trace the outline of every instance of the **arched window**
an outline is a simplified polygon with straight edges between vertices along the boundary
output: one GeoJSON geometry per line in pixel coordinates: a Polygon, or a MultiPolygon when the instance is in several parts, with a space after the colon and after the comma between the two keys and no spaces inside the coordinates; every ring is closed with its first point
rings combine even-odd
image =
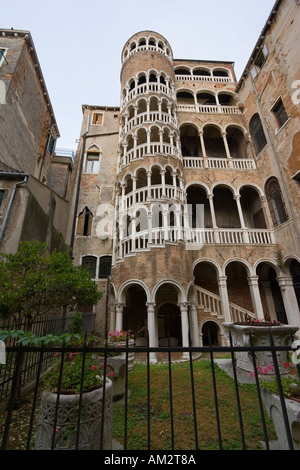
{"type": "Polygon", "coordinates": [[[88,207],[85,207],[83,211],[79,214],[78,218],[77,231],[77,235],[86,236],[87,236],[91,235],[92,223],[93,215],[91,211],[90,211],[88,207]]]}
{"type": "Polygon", "coordinates": [[[95,279],[96,277],[96,271],[97,261],[97,257],[88,255],[90,256],[84,256],[82,259],[82,267],[87,270],[90,274],[92,279],[95,279]]]}
{"type": "Polygon", "coordinates": [[[266,189],[265,191],[267,198],[272,219],[274,226],[278,226],[288,220],[288,218],[282,196],[280,187],[278,181],[274,176],[267,181],[266,185],[266,189]]]}
{"type": "Polygon", "coordinates": [[[112,257],[110,256],[103,256],[100,258],[99,271],[99,277],[100,279],[104,279],[110,276],[111,271],[112,257]]]}
{"type": "Polygon", "coordinates": [[[252,117],[250,121],[249,128],[256,154],[257,154],[264,148],[267,143],[267,142],[261,122],[260,117],[257,113],[252,116],[252,117]]]}

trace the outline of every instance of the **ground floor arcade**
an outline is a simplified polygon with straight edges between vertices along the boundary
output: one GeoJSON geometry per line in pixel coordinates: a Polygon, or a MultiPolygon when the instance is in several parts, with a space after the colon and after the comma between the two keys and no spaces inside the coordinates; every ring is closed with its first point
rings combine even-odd
{"type": "Polygon", "coordinates": [[[300,327],[300,261],[294,257],[286,258],[281,270],[273,260],[261,259],[252,267],[243,259],[230,259],[222,266],[210,259],[202,259],[195,261],[190,283],[186,289],[175,279],[164,278],[158,281],[151,290],[144,281],[137,279],[125,280],[118,289],[112,281],[110,288],[109,305],[109,328],[111,332],[122,329],[131,330],[135,335],[137,346],[146,345],[148,340],[150,347],[168,346],[168,340],[172,346],[188,346],[191,341],[192,346],[200,346],[208,344],[209,333],[214,345],[224,345],[223,322],[242,321],[248,316],[259,319],[277,320],[282,323],[300,327]]]}

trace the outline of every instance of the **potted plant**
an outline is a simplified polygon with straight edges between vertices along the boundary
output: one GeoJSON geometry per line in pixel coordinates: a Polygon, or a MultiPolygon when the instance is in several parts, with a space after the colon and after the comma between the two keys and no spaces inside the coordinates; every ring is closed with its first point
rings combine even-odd
{"type": "MultiPolygon", "coordinates": [[[[55,353],[53,366],[45,380],[47,390],[42,393],[39,417],[35,442],[35,450],[42,450],[51,449],[54,433],[55,435],[55,449],[71,450],[75,449],[78,424],[78,414],[80,411],[80,421],[78,449],[83,450],[95,450],[100,448],[102,421],[102,404],[104,388],[104,380],[102,376],[102,370],[95,354],[89,353],[85,355],[85,361],[83,365],[83,355],[78,353],[66,354],[64,361],[55,353]],[[81,379],[83,369],[84,371],[83,383],[81,379]],[[57,418],[55,423],[56,409],[57,405],[57,418]],[[60,382],[60,390],[57,389],[60,382]]],[[[106,378],[105,389],[103,448],[108,450],[112,448],[112,381],[106,378]]]]}
{"type": "MultiPolygon", "coordinates": [[[[270,345],[270,335],[271,335],[275,346],[284,346],[288,345],[291,339],[291,334],[293,335],[299,330],[298,326],[285,325],[275,321],[252,319],[248,318],[245,322],[222,323],[225,330],[225,339],[231,338],[234,346],[257,347],[270,345]]],[[[252,355],[247,351],[236,351],[236,363],[238,368],[245,371],[253,371],[252,355]]],[[[255,353],[258,364],[273,364],[272,351],[264,350],[255,353]]],[[[288,359],[287,351],[278,349],[276,352],[277,360],[281,375],[287,373],[284,365],[288,359]]],[[[274,374],[274,369],[269,372],[274,374]]]]}
{"type": "MultiPolygon", "coordinates": [[[[278,439],[278,446],[283,450],[289,448],[287,434],[284,423],[282,404],[280,398],[276,376],[267,377],[273,366],[271,365],[267,367],[258,367],[258,372],[264,377],[260,379],[262,398],[268,415],[273,421],[274,426],[278,439]]],[[[289,374],[280,378],[280,379],[289,426],[294,449],[296,450],[300,450],[300,380],[296,376],[296,370],[288,361],[284,365],[289,374]]]]}
{"type": "MultiPolygon", "coordinates": [[[[126,347],[128,342],[128,347],[133,347],[134,345],[134,336],[131,331],[131,330],[126,331],[122,330],[118,330],[112,333],[110,331],[108,334],[108,343],[111,347],[115,348],[122,347],[126,347]]],[[[129,354],[128,352],[128,369],[129,371],[133,369],[134,361],[134,352],[130,352],[129,354]]],[[[125,359],[126,357],[126,352],[122,352],[118,353],[125,359]]]]}

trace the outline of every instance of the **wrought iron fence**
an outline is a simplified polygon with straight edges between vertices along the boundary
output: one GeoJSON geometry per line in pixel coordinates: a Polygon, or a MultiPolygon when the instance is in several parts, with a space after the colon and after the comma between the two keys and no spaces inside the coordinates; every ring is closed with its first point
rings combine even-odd
{"type": "MultiPolygon", "coordinates": [[[[262,388],[256,354],[263,351],[269,352],[272,358],[273,378],[277,385],[287,448],[293,450],[299,443],[294,435],[294,429],[288,414],[277,355],[280,351],[290,355],[295,351],[293,334],[287,346],[275,346],[270,329],[270,344],[254,347],[250,333],[248,346],[234,346],[230,337],[229,346],[214,346],[210,344],[204,347],[129,347],[128,342],[121,347],[108,345],[60,346],[6,346],[6,357],[14,355],[13,367],[8,368],[12,383],[9,400],[0,420],[0,442],[3,450],[14,448],[14,441],[11,437],[15,434],[18,418],[24,404],[19,401],[22,370],[27,367],[26,359],[32,352],[36,355],[34,388],[26,398],[26,438],[20,445],[27,450],[43,448],[41,444],[43,438],[36,444],[38,428],[45,429],[46,424],[40,421],[47,415],[50,437],[46,449],[64,448],[71,443],[71,449],[88,449],[89,445],[82,434],[87,433],[88,425],[83,432],[82,427],[89,419],[87,415],[89,409],[95,410],[94,402],[85,407],[85,390],[86,366],[91,357],[101,362],[101,377],[107,377],[102,384],[101,392],[100,419],[92,431],[97,440],[93,448],[104,450],[120,449],[125,450],[136,449],[161,450],[160,444],[174,451],[185,445],[182,434],[178,437],[178,418],[176,410],[183,400],[186,411],[180,411],[180,418],[184,423],[179,432],[189,433],[189,450],[218,449],[230,448],[228,435],[236,428],[239,444],[234,443],[233,448],[248,449],[249,418],[244,409],[255,410],[259,417],[255,427],[251,429],[252,436],[256,431],[260,437],[254,441],[267,451],[272,448],[271,440],[277,440],[266,412],[262,395],[262,388]],[[61,389],[66,365],[65,360],[74,356],[80,357],[82,368],[73,412],[65,408],[65,415],[75,414],[75,425],[69,425],[68,431],[62,429],[60,407],[64,393],[61,389]],[[49,363],[49,354],[58,360],[56,392],[53,411],[40,407],[41,394],[45,389],[44,372],[54,375],[54,369],[49,363]],[[248,354],[253,364],[251,395],[250,399],[246,388],[246,398],[239,377],[240,371],[236,364],[236,355],[242,352],[248,354]],[[111,357],[116,358],[118,372],[124,365],[122,400],[115,400],[110,388],[113,377],[110,362],[111,357]],[[231,371],[231,377],[226,375],[232,385],[226,400],[220,391],[220,355],[225,356],[231,371]],[[235,422],[224,425],[226,410],[233,403],[236,411],[235,422]],[[202,360],[206,365],[206,376],[200,377],[198,367],[202,360]],[[152,363],[155,355],[164,358],[164,365],[152,363]],[[203,423],[198,424],[209,406],[210,417],[203,423]],[[164,417],[164,427],[155,427],[159,416],[164,417]],[[203,443],[203,434],[215,436],[208,442],[203,443]],[[137,399],[136,395],[142,386],[144,394],[137,399]],[[134,366],[130,363],[134,352],[135,358],[134,366]],[[185,361],[177,361],[183,354],[185,361]],[[154,393],[160,393],[159,397],[154,397],[154,393]],[[144,437],[139,439],[139,432],[144,437]],[[138,412],[133,413],[134,406],[138,412]],[[49,415],[52,421],[49,426],[49,415]]],[[[296,360],[294,371],[298,380],[300,376],[299,365],[296,360]]],[[[296,433],[300,430],[298,422],[296,433]]]]}

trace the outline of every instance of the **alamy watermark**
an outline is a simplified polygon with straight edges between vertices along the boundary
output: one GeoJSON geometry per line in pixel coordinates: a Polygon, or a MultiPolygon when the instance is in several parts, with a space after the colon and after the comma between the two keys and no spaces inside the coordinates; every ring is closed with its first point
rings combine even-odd
{"type": "Polygon", "coordinates": [[[300,362],[298,357],[300,354],[300,340],[295,340],[292,344],[292,348],[296,348],[296,352],[295,350],[292,355],[292,360],[293,364],[299,364],[299,362],[300,362]]]}
{"type": "MultiPolygon", "coordinates": [[[[96,224],[96,234],[99,239],[103,240],[107,239],[122,240],[128,237],[137,236],[142,233],[144,239],[152,239],[156,237],[174,241],[178,240],[185,241],[188,249],[199,249],[199,245],[203,245],[203,240],[204,220],[204,204],[186,204],[180,207],[175,204],[166,206],[158,204],[155,204],[150,208],[142,204],[138,204],[131,208],[120,213],[116,226],[114,231],[114,217],[115,209],[113,205],[109,204],[100,204],[96,211],[96,217],[98,221],[96,224]]],[[[119,207],[125,201],[119,200],[119,207]]]]}
{"type": "Polygon", "coordinates": [[[292,89],[296,89],[297,90],[293,92],[292,96],[292,100],[295,105],[299,105],[300,103],[300,80],[295,80],[292,84],[292,89]]]}

